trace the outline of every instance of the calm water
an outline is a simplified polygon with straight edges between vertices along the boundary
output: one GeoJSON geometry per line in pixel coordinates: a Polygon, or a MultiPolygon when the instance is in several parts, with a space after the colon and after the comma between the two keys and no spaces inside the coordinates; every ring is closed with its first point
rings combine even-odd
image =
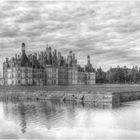
{"type": "Polygon", "coordinates": [[[88,103],[84,104],[77,104],[73,102],[68,102],[64,103],[47,101],[43,101],[35,102],[31,101],[21,102],[22,101],[14,102],[8,101],[0,102],[0,138],[60,138],[58,139],[66,138],[78,138],[82,139],[95,138],[140,138],[140,101],[130,102],[131,103],[126,103],[120,106],[115,106],[107,105],[99,104],[101,105],[88,103]]]}

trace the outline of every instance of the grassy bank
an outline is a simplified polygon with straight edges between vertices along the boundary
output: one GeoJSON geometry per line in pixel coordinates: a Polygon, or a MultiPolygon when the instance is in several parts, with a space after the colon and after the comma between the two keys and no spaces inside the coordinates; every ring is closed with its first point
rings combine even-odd
{"type": "Polygon", "coordinates": [[[130,101],[140,99],[140,85],[133,85],[125,84],[121,85],[117,84],[105,84],[99,85],[95,84],[97,85],[91,85],[85,86],[87,85],[82,86],[78,85],[72,86],[0,86],[0,99],[3,100],[28,100],[46,100],[50,99],[65,100],[74,100],[80,102],[87,102],[85,101],[98,102],[110,103],[117,102],[130,101]]]}
{"type": "Polygon", "coordinates": [[[6,92],[7,91],[25,91],[23,92],[30,91],[91,91],[100,92],[102,93],[110,91],[111,92],[125,92],[129,91],[127,92],[136,91],[140,91],[140,85],[132,84],[98,84],[94,85],[82,85],[66,86],[0,86],[0,91],[6,92]]]}

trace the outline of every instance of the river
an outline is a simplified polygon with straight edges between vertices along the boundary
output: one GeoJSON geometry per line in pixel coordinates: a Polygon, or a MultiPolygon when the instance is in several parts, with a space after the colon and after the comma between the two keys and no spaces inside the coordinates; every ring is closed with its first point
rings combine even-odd
{"type": "Polygon", "coordinates": [[[66,102],[48,101],[0,101],[0,138],[5,139],[11,138],[14,139],[20,138],[18,139],[31,139],[35,138],[38,139],[45,138],[52,139],[56,138],[63,139],[69,138],[67,139],[79,139],[102,138],[106,139],[113,138],[117,138],[121,139],[126,138],[132,139],[133,138],[140,138],[140,101],[129,102],[118,105],[99,104],[87,103],[66,102]]]}

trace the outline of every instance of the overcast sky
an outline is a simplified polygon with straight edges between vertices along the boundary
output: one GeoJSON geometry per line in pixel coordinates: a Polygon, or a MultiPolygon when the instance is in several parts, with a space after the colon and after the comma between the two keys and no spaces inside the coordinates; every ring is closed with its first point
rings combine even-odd
{"type": "Polygon", "coordinates": [[[0,5],[0,71],[1,73],[2,69],[2,63],[5,57],[10,57],[20,52],[20,47],[22,42],[26,43],[27,54],[28,53],[39,51],[45,49],[47,43],[51,45],[59,50],[64,54],[68,53],[70,49],[75,52],[78,59],[78,63],[82,65],[86,65],[86,57],[88,54],[91,55],[91,62],[95,68],[101,67],[105,70],[113,66],[121,65],[122,66],[127,65],[129,68],[133,65],[140,65],[140,1],[129,0],[125,1],[114,0],[102,1],[71,0],[67,1],[62,0],[52,1],[26,1],[11,1],[1,0],[0,5]]]}

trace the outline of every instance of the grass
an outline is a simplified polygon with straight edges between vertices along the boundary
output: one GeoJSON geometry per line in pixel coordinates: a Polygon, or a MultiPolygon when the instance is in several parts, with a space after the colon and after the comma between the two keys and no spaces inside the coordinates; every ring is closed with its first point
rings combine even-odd
{"type": "Polygon", "coordinates": [[[51,97],[55,96],[60,97],[64,94],[70,94],[68,93],[77,94],[82,93],[86,94],[89,93],[93,94],[96,93],[107,94],[107,92],[109,92],[114,93],[119,95],[119,98],[121,95],[121,100],[123,101],[127,101],[132,100],[131,97],[135,99],[136,98],[140,98],[140,85],[126,84],[98,84],[94,85],[77,85],[71,86],[0,86],[0,100],[4,99],[9,100],[31,100],[48,99],[49,96],[52,95],[51,97]],[[128,96],[127,93],[130,93],[128,96]],[[126,93],[127,94],[122,94],[124,93],[126,93]],[[135,93],[137,94],[132,94],[135,93]],[[121,94],[119,94],[120,92],[121,94]],[[62,91],[64,92],[61,92],[62,91]]]}
{"type": "Polygon", "coordinates": [[[28,91],[35,92],[40,91],[44,92],[49,91],[91,91],[104,93],[105,92],[125,92],[129,91],[127,92],[136,91],[140,91],[140,85],[132,84],[98,84],[94,85],[82,85],[66,86],[0,86],[0,91],[6,92],[7,91],[24,91],[24,92],[28,91]]]}

